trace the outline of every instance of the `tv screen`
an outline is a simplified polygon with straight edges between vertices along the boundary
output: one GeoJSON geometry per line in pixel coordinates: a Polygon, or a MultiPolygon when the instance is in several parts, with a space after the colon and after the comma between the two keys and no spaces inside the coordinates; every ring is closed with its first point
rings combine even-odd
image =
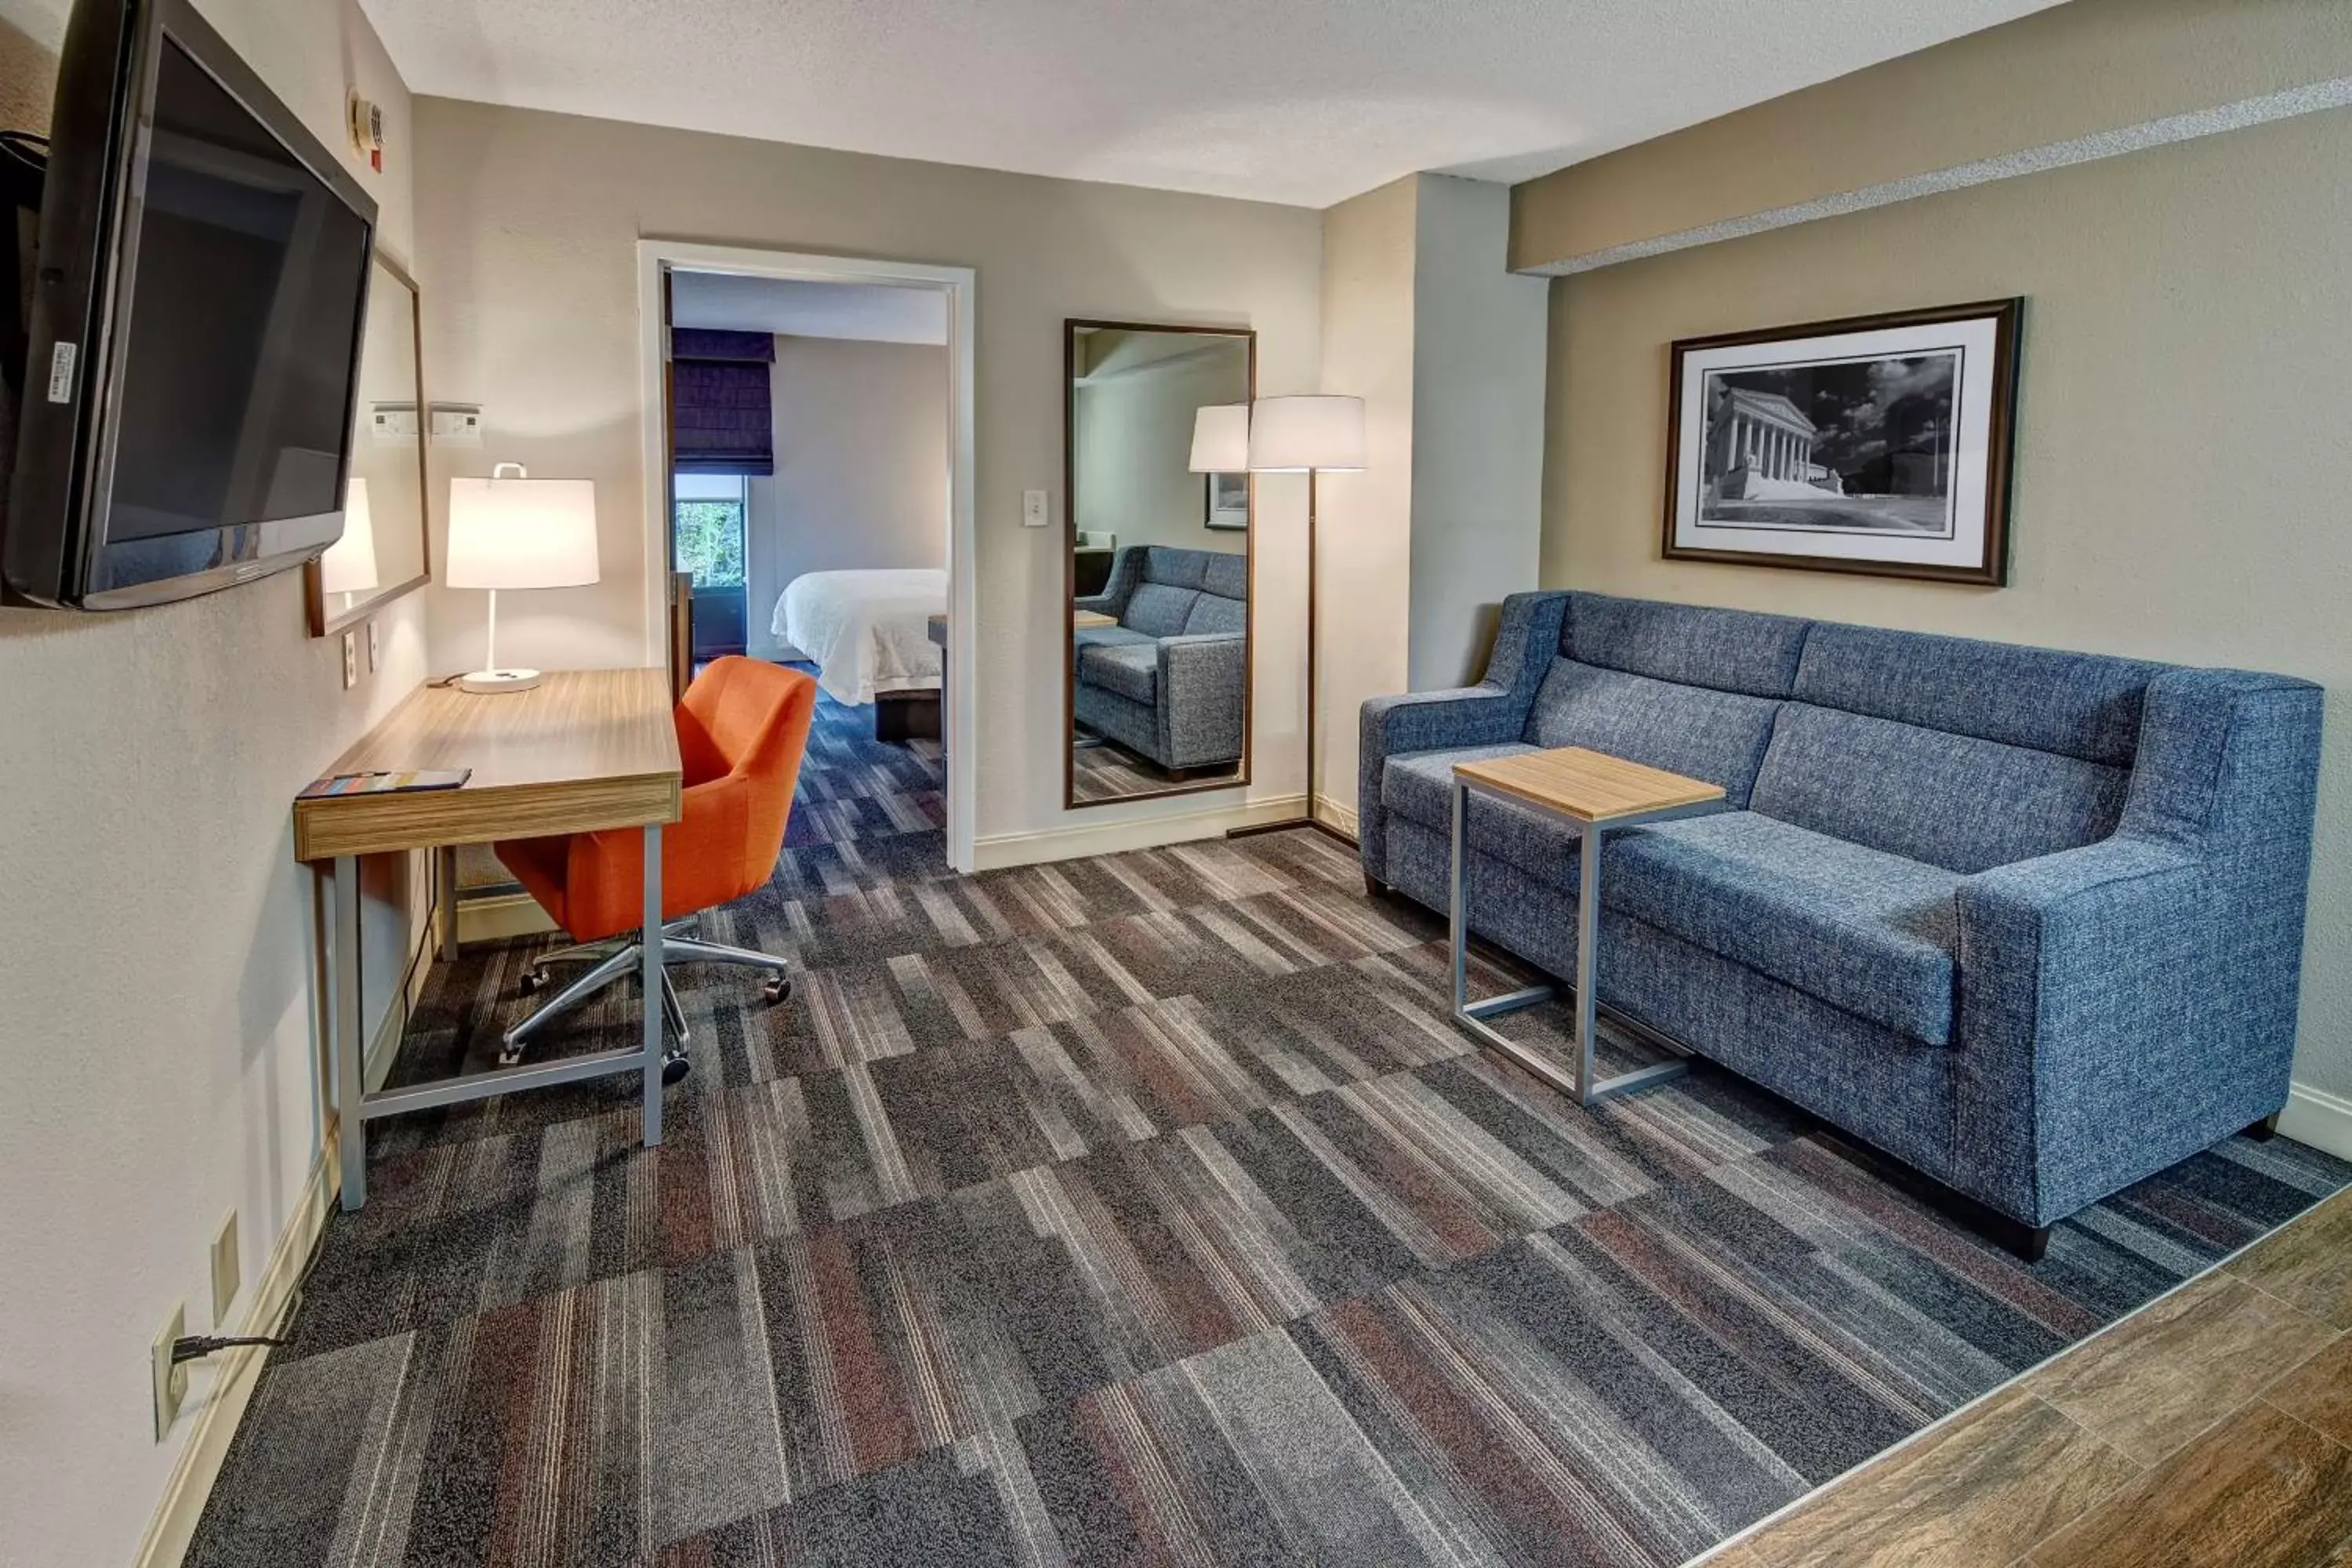
{"type": "Polygon", "coordinates": [[[104,609],[186,596],[298,564],[339,536],[374,208],[346,173],[181,0],[85,0],[76,11],[60,70],[23,427],[11,490],[4,562],[11,589],[41,602],[104,609]],[[145,156],[130,130],[145,120],[145,156]]]}

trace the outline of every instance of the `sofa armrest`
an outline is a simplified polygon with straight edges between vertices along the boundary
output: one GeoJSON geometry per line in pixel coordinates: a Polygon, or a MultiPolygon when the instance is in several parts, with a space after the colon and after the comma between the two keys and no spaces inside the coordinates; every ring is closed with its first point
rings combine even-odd
{"type": "Polygon", "coordinates": [[[1246,669],[1246,640],[1241,633],[1176,635],[1157,640],[1157,714],[1162,753],[1170,768],[1186,768],[1231,762],[1241,757],[1246,669]]]}
{"type": "Polygon", "coordinates": [[[1524,593],[1507,597],[1484,679],[1477,686],[1372,698],[1364,702],[1360,717],[1357,814],[1360,848],[1366,873],[1376,879],[1387,879],[1385,819],[1380,797],[1381,777],[1388,758],[1410,752],[1516,741],[1523,733],[1541,679],[1559,656],[1566,593],[1524,593]]]}
{"type": "Polygon", "coordinates": [[[1073,612],[1091,612],[1117,616],[1122,607],[1118,597],[1107,591],[1098,595],[1076,596],[1072,601],[1073,612]]]}
{"type": "Polygon", "coordinates": [[[1992,869],[1963,879],[1957,891],[1959,1006],[1954,1038],[1954,1183],[2033,1225],[2050,1224],[2147,1173],[2191,1154],[2275,1109],[2284,1097],[2294,1030],[2263,1027],[2266,999],[2248,994],[2273,981],[2262,964],[2245,967],[2226,884],[2211,859],[2188,846],[2124,834],[2088,846],[1992,869]]]}

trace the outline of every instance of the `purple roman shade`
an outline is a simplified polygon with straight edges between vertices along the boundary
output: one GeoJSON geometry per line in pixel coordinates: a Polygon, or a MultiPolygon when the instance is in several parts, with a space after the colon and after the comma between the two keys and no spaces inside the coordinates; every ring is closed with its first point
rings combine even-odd
{"type": "Polygon", "coordinates": [[[681,474],[771,475],[774,469],[770,367],[774,358],[774,340],[769,333],[675,327],[671,331],[673,466],[681,474]]]}

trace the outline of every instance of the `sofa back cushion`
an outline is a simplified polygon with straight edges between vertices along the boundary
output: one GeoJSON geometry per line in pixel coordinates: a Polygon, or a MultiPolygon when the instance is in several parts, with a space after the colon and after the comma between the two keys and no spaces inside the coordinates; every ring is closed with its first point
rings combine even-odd
{"type": "Polygon", "coordinates": [[[1153,637],[1180,635],[1200,595],[1198,589],[1147,581],[1136,586],[1120,618],[1123,626],[1153,637]]]}
{"type": "Polygon", "coordinates": [[[1183,629],[1186,635],[1218,634],[1240,635],[1246,627],[1246,608],[1243,601],[1202,590],[1188,614],[1183,629]]]}
{"type": "Polygon", "coordinates": [[[2146,688],[2169,666],[2150,662],[1834,623],[1815,623],[1807,637],[1791,696],[1811,704],[2126,768],[2134,762],[2146,688]]]}
{"type": "Polygon", "coordinates": [[[1675,683],[1767,698],[1790,696],[1811,623],[1793,617],[1727,609],[1627,599],[1580,592],[1570,594],[1562,626],[1561,654],[1579,663],[1675,683]]]}
{"type": "Polygon", "coordinates": [[[1197,590],[1203,586],[1210,552],[1172,547],[1153,546],[1147,549],[1143,575],[1144,582],[1197,590]]]}
{"type": "Polygon", "coordinates": [[[1538,691],[1523,738],[1538,747],[1581,746],[1723,785],[1732,809],[1744,808],[1772,731],[1774,714],[1781,705],[1769,699],[1656,679],[1561,658],[1554,660],[1538,691]]]}
{"type": "Polygon", "coordinates": [[[1248,558],[1245,553],[1205,552],[1201,586],[1204,592],[1236,601],[1246,601],[1248,595],[1248,558]]]}
{"type": "Polygon", "coordinates": [[[2098,762],[1803,702],[1782,704],[1748,805],[1761,815],[1965,875],[2097,841],[2114,832],[2128,787],[2129,770],[2098,762]]]}

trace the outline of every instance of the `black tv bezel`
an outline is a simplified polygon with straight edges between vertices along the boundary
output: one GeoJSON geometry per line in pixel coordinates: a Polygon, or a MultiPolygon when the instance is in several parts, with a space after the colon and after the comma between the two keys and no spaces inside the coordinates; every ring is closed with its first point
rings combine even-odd
{"type": "Polygon", "coordinates": [[[341,161],[321,144],[186,0],[78,0],[61,52],[43,206],[24,397],[0,563],[9,599],[64,608],[109,610],[158,604],[214,592],[300,565],[341,535],[341,510],[118,543],[108,542],[123,370],[135,321],[130,321],[157,77],[167,39],[180,47],[367,226],[345,399],[338,496],[350,469],[359,356],[373,268],[377,205],[341,161]],[[68,396],[50,400],[58,344],[76,344],[68,396]]]}

